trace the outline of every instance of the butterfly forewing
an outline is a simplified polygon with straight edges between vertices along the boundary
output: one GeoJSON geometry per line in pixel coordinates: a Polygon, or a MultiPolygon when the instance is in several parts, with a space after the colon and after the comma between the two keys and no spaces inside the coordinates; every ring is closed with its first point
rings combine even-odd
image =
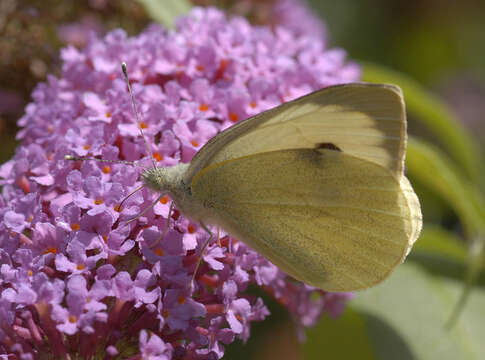
{"type": "Polygon", "coordinates": [[[184,178],[185,183],[189,184],[194,176],[206,166],[227,160],[258,153],[287,149],[334,147],[354,156],[373,162],[391,170],[398,178],[402,175],[406,138],[406,126],[404,104],[399,88],[389,85],[365,84],[348,84],[329,87],[287,103],[242,122],[218,134],[196,154],[184,178]]]}

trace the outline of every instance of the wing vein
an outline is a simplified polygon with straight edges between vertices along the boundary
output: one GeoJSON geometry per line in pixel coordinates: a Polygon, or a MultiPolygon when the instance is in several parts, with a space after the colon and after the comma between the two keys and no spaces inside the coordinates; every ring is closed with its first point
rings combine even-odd
{"type": "MultiPolygon", "coordinates": [[[[309,240],[314,242],[319,240],[305,234],[297,227],[291,226],[287,223],[284,223],[284,226],[290,229],[295,230],[303,237],[309,240]]],[[[348,278],[349,278],[362,285],[366,285],[359,280],[358,280],[350,276],[346,273],[340,273],[343,274],[348,278]]],[[[371,259],[375,264],[380,266],[386,269],[388,268],[388,265],[386,265],[373,259],[371,259]]],[[[346,257],[342,255],[338,256],[345,262],[349,261],[346,261],[346,257]]]]}
{"type": "MultiPolygon", "coordinates": [[[[259,206],[265,205],[268,206],[288,206],[304,208],[305,207],[309,207],[319,209],[322,207],[329,208],[337,208],[352,209],[372,212],[386,215],[399,218],[403,218],[407,219],[410,216],[403,216],[388,211],[376,209],[361,207],[357,207],[345,205],[323,205],[317,206],[309,204],[304,204],[285,202],[264,201],[258,200],[257,202],[244,200],[234,201],[234,200],[230,202],[234,204],[239,204],[259,206]]],[[[218,203],[218,207],[225,207],[222,203],[218,203]]]]}

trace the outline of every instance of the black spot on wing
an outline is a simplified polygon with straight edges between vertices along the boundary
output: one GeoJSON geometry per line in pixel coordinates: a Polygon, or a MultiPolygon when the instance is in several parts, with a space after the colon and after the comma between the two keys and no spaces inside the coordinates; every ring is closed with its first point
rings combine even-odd
{"type": "Polygon", "coordinates": [[[298,161],[306,161],[319,168],[327,167],[326,163],[330,161],[334,161],[341,158],[342,154],[339,153],[343,152],[339,148],[332,144],[329,145],[333,145],[333,148],[324,146],[318,148],[308,149],[300,149],[295,155],[298,161]]]}
{"type": "Polygon", "coordinates": [[[299,151],[295,153],[295,155],[297,159],[297,161],[303,161],[311,163],[316,166],[320,164],[323,159],[323,153],[319,151],[316,149],[300,149],[299,151]]]}
{"type": "Polygon", "coordinates": [[[342,151],[339,147],[332,143],[319,143],[315,145],[314,149],[325,149],[337,151],[342,151]]]}

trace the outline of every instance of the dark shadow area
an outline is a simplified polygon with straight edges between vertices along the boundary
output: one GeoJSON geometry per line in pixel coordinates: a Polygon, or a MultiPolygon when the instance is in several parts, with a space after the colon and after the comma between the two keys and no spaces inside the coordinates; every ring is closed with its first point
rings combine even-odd
{"type": "Polygon", "coordinates": [[[261,351],[267,337],[271,336],[274,331],[274,329],[288,322],[290,317],[286,309],[277,302],[273,298],[256,286],[250,286],[248,293],[254,296],[262,298],[265,304],[271,313],[265,320],[251,323],[251,335],[247,343],[245,344],[240,340],[236,339],[233,343],[225,347],[226,351],[225,352],[224,358],[236,360],[261,359],[261,351]]]}
{"type": "Polygon", "coordinates": [[[373,349],[376,354],[376,358],[380,360],[412,360],[417,358],[406,344],[399,333],[394,330],[391,326],[380,319],[369,313],[364,312],[360,312],[365,320],[365,324],[368,330],[367,333],[372,344],[373,349]]]}

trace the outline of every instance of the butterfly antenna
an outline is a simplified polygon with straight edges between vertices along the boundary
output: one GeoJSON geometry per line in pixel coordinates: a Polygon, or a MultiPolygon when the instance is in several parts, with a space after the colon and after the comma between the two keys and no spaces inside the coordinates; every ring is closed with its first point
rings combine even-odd
{"type": "Polygon", "coordinates": [[[145,145],[147,151],[151,158],[153,165],[154,168],[156,168],[156,164],[155,159],[151,150],[144,135],[136,105],[130,83],[127,71],[127,66],[125,62],[122,62],[121,66],[125,81],[129,91],[132,103],[132,105],[135,115],[138,127],[139,130],[145,145]]]}
{"type": "Polygon", "coordinates": [[[142,166],[133,161],[120,160],[116,160],[100,159],[92,157],[78,157],[71,155],[65,155],[64,159],[70,161],[93,161],[111,163],[117,163],[135,166],[137,167],[146,168],[142,166]]]}
{"type": "Polygon", "coordinates": [[[178,141],[180,149],[180,160],[182,163],[183,159],[183,145],[181,140],[176,134],[172,132],[176,140],[178,141]]]}

